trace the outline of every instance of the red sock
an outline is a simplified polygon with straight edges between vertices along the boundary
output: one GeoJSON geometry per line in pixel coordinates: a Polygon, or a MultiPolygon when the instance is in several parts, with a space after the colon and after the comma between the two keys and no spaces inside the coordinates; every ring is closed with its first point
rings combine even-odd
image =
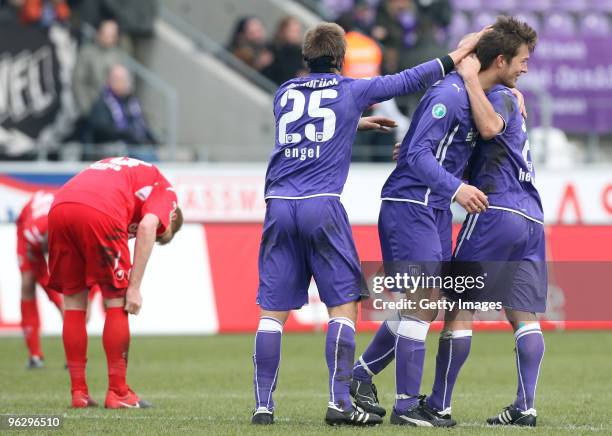
{"type": "Polygon", "coordinates": [[[71,391],[81,391],[88,393],[85,370],[87,358],[87,346],[88,340],[86,328],[86,312],[83,310],[66,310],[64,314],[63,333],[63,340],[68,368],[71,380],[71,391]]]}
{"type": "Polygon", "coordinates": [[[40,323],[37,305],[37,299],[31,300],[21,300],[21,315],[22,319],[21,324],[23,331],[26,344],[29,351],[29,357],[35,356],[42,357],[40,342],[40,323]]]}
{"type": "Polygon", "coordinates": [[[113,391],[120,396],[126,395],[128,391],[128,386],[126,382],[127,363],[130,338],[128,315],[121,306],[106,309],[106,318],[103,333],[103,344],[107,357],[109,384],[109,390],[113,391]]]}
{"type": "Polygon", "coordinates": [[[45,289],[45,291],[50,301],[57,307],[60,312],[63,310],[63,299],[61,294],[55,291],[49,289],[45,289]]]}

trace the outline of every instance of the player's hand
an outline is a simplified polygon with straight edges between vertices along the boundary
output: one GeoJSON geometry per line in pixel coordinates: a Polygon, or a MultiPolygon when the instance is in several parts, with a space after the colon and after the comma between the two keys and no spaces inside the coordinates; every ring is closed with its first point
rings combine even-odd
{"type": "Polygon", "coordinates": [[[142,297],[140,289],[132,287],[128,287],[125,298],[126,302],[124,308],[124,310],[130,314],[137,315],[141,309],[142,303],[142,297]]]}
{"type": "Polygon", "coordinates": [[[484,27],[481,31],[468,34],[462,38],[458,44],[457,49],[470,53],[474,51],[481,37],[487,32],[491,30],[492,26],[491,25],[484,27]]]}
{"type": "Polygon", "coordinates": [[[396,142],[393,148],[392,157],[394,161],[397,161],[399,157],[401,143],[399,141],[397,144],[396,142]]]}
{"type": "Polygon", "coordinates": [[[373,131],[371,130],[386,132],[390,131],[391,128],[397,127],[396,122],[392,119],[381,116],[369,116],[360,118],[357,130],[362,131],[373,131]]]}
{"type": "Polygon", "coordinates": [[[526,119],[527,117],[527,113],[525,104],[525,100],[523,95],[519,90],[515,88],[510,88],[511,91],[517,99],[520,111],[521,111],[522,116],[526,119]]]}
{"type": "Polygon", "coordinates": [[[481,68],[481,64],[475,54],[471,54],[463,59],[456,67],[456,70],[461,77],[466,81],[470,80],[474,80],[478,78],[478,74],[481,68]]]}
{"type": "Polygon", "coordinates": [[[455,199],[468,213],[477,213],[484,212],[489,205],[487,197],[484,193],[477,188],[471,185],[463,184],[459,189],[455,199]]]}

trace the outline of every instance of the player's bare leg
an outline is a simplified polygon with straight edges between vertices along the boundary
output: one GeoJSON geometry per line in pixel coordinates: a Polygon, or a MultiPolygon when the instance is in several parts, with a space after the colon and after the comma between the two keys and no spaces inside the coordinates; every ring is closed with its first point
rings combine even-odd
{"type": "Polygon", "coordinates": [[[446,310],[443,330],[440,335],[436,360],[436,372],[431,394],[427,399],[427,404],[442,417],[451,419],[451,400],[454,387],[458,375],[470,352],[474,311],[468,310],[456,310],[446,310]]]}
{"type": "Polygon", "coordinates": [[[29,353],[27,368],[30,369],[44,368],[44,359],[41,348],[40,341],[40,322],[35,291],[36,291],[36,281],[34,275],[31,271],[26,271],[21,273],[21,326],[23,331],[24,337],[29,353]]]}
{"type": "Polygon", "coordinates": [[[80,408],[97,406],[97,404],[89,395],[86,379],[87,345],[88,340],[86,328],[86,314],[88,295],[88,290],[84,290],[74,295],[64,295],[64,307],[63,340],[66,357],[67,366],[70,374],[72,399],[72,407],[76,408],[80,408]]]}
{"type": "Polygon", "coordinates": [[[253,382],[254,386],[256,404],[251,423],[263,425],[274,423],[274,401],[272,395],[276,386],[280,364],[281,342],[283,327],[289,315],[289,311],[270,311],[261,309],[260,319],[255,338],[254,352],[253,356],[254,372],[253,382]]]}
{"type": "Polygon", "coordinates": [[[107,359],[108,377],[109,383],[105,403],[105,408],[146,408],[151,407],[150,403],[140,398],[129,386],[126,381],[130,335],[128,313],[124,310],[126,298],[104,298],[104,303],[106,315],[103,333],[103,344],[107,359]]]}
{"type": "Polygon", "coordinates": [[[518,380],[517,396],[513,404],[503,409],[501,413],[488,419],[487,423],[494,425],[508,425],[535,426],[537,413],[534,405],[537,383],[545,349],[544,340],[538,319],[534,313],[506,309],[506,315],[514,330],[516,360],[518,380]]]}

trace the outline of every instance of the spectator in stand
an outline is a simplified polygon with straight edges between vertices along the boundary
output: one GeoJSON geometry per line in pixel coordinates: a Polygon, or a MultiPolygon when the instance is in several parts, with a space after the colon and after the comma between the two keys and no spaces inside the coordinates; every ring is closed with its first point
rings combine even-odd
{"type": "Polygon", "coordinates": [[[131,76],[127,68],[120,64],[112,66],[108,75],[107,85],[102,89],[102,93],[93,105],[88,118],[88,123],[90,142],[97,144],[118,142],[128,145],[143,145],[156,144],[156,140],[150,130],[143,114],[139,101],[132,91],[132,81],[131,76]]]}
{"type": "Polygon", "coordinates": [[[49,27],[56,23],[65,24],[67,23],[70,17],[70,9],[65,0],[22,0],[22,5],[20,13],[20,19],[23,24],[38,24],[44,27],[49,27]]]}
{"type": "Polygon", "coordinates": [[[76,102],[77,108],[81,116],[88,116],[93,104],[99,97],[100,91],[106,82],[110,68],[114,65],[121,63],[122,54],[118,47],[119,29],[117,23],[112,20],[106,20],[101,22],[98,28],[95,41],[94,43],[83,46],[78,56],[74,72],[73,83],[73,91],[76,102]]]}
{"type": "Polygon", "coordinates": [[[24,0],[0,0],[0,23],[15,23],[18,21],[19,13],[23,4],[24,0]]]}
{"type": "Polygon", "coordinates": [[[120,43],[121,47],[141,62],[143,57],[140,48],[141,42],[150,39],[154,34],[154,24],[158,14],[159,8],[159,0],[103,0],[103,13],[117,21],[121,30],[122,38],[120,43]]]}
{"type": "Polygon", "coordinates": [[[383,74],[396,73],[400,68],[400,58],[402,51],[412,46],[416,42],[417,34],[417,10],[413,0],[383,0],[379,5],[374,26],[372,30],[372,36],[382,44],[384,48],[383,59],[383,74]]]}
{"type": "Polygon", "coordinates": [[[279,22],[274,39],[270,47],[274,61],[262,72],[272,81],[279,85],[299,75],[303,75],[306,71],[302,55],[302,46],[303,30],[301,22],[296,18],[288,15],[279,22]]]}
{"type": "Polygon", "coordinates": [[[342,71],[342,75],[356,79],[379,76],[381,71],[382,51],[377,41],[361,32],[355,27],[353,14],[348,12],[338,18],[337,23],[344,29],[347,46],[342,71]]]}
{"type": "Polygon", "coordinates": [[[236,24],[228,49],[233,55],[252,68],[261,72],[273,62],[273,56],[266,44],[266,31],[261,20],[254,16],[247,16],[240,19],[236,24]]]}

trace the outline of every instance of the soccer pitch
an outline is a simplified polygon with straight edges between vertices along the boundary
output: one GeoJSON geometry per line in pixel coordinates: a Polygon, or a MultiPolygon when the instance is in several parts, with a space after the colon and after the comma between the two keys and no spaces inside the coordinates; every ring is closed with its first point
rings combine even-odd
{"type": "MultiPolygon", "coordinates": [[[[251,355],[254,335],[233,335],[198,337],[136,337],[132,339],[129,361],[128,381],[137,393],[154,404],[155,408],[144,410],[69,409],[69,383],[60,338],[44,338],[43,343],[47,365],[46,369],[29,371],[24,368],[26,353],[21,338],[0,338],[0,414],[60,414],[65,416],[63,428],[58,433],[83,434],[94,433],[121,434],[174,434],[178,433],[221,434],[395,434],[399,432],[479,435],[520,433],[525,434],[612,434],[612,362],[612,334],[604,332],[545,332],[546,352],[538,385],[537,405],[539,426],[535,429],[486,427],[483,423],[485,418],[496,413],[514,399],[516,382],[512,335],[508,332],[493,333],[475,332],[471,355],[460,375],[454,395],[453,417],[459,422],[458,426],[449,430],[401,428],[388,424],[388,415],[383,425],[365,429],[328,427],[323,422],[327,401],[327,369],[324,358],[324,334],[285,334],[278,388],[276,392],[276,425],[263,428],[249,425],[253,403],[251,355]]],[[[100,337],[92,337],[89,342],[88,380],[92,397],[103,405],[106,387],[106,364],[100,337]]],[[[382,404],[390,411],[394,395],[394,366],[392,365],[376,379],[382,404]]],[[[428,394],[433,379],[437,334],[430,334],[422,391],[428,394]]],[[[362,352],[371,336],[367,334],[357,334],[357,353],[362,352]]]]}

